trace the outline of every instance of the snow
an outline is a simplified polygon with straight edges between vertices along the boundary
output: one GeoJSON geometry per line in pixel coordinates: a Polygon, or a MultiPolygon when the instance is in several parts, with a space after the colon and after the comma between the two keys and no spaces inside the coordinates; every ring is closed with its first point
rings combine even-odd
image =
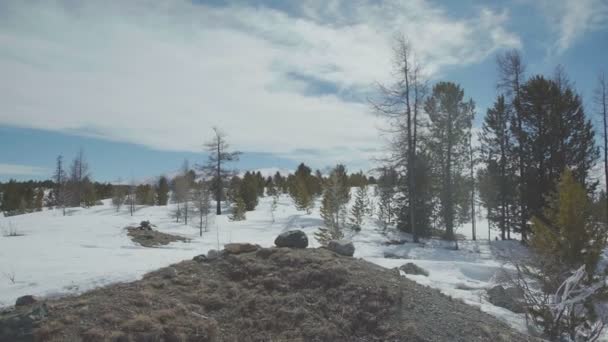
{"type": "MultiPolygon", "coordinates": [[[[319,247],[312,234],[323,224],[317,207],[309,214],[297,211],[288,196],[281,196],[272,223],[270,210],[272,197],[261,198],[257,210],[247,213],[247,221],[232,222],[224,215],[213,218],[209,231],[200,236],[195,217],[189,226],[176,222],[169,216],[173,206],[138,207],[132,217],[125,206],[118,213],[106,199],[101,206],[68,209],[68,216],[62,216],[60,210],[51,210],[11,217],[0,217],[0,228],[13,225],[22,236],[0,238],[0,307],[12,305],[17,297],[28,294],[40,296],[54,296],[81,292],[111,283],[136,280],[147,272],[221,247],[228,242],[250,242],[272,247],[276,235],[290,229],[302,229],[308,234],[310,247],[319,247]],[[160,231],[186,237],[192,240],[188,243],[178,242],[159,248],[144,248],[132,242],[123,227],[137,224],[143,220],[150,220],[160,231]]],[[[453,248],[454,244],[435,239],[426,240],[420,244],[382,245],[388,239],[405,239],[411,242],[411,237],[403,233],[396,233],[386,236],[380,232],[374,219],[367,217],[360,233],[349,234],[356,247],[355,256],[388,268],[397,267],[410,261],[429,271],[429,276],[404,275],[418,283],[438,289],[445,294],[461,300],[499,318],[520,331],[526,331],[523,316],[492,305],[485,299],[485,289],[492,287],[499,281],[503,268],[509,269],[501,260],[500,256],[506,253],[525,253],[517,241],[487,241],[487,221],[478,221],[478,241],[464,240],[458,242],[458,251],[453,248]],[[385,257],[385,253],[396,255],[399,259],[385,257]]],[[[471,234],[469,224],[457,232],[469,238],[471,234]]]]}

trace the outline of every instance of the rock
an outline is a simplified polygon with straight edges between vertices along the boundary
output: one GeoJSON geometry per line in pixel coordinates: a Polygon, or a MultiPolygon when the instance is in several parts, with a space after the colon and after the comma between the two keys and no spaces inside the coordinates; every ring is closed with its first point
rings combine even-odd
{"type": "Polygon", "coordinates": [[[139,228],[145,230],[151,230],[152,228],[150,222],[151,221],[144,220],[146,221],[141,221],[140,224],[139,228]]]}
{"type": "Polygon", "coordinates": [[[409,262],[399,267],[400,270],[407,274],[428,276],[430,274],[426,270],[420,267],[413,263],[409,262]]]}
{"type": "Polygon", "coordinates": [[[277,247],[303,248],[306,248],[308,245],[308,239],[305,233],[301,230],[291,230],[282,233],[278,235],[274,242],[277,247]]]}
{"type": "Polygon", "coordinates": [[[208,251],[207,256],[206,255],[208,261],[214,260],[220,257],[221,255],[222,254],[218,251],[214,249],[212,249],[208,251]]]}
{"type": "Polygon", "coordinates": [[[248,243],[230,243],[225,245],[224,244],[224,249],[227,253],[232,254],[238,254],[252,252],[256,251],[260,248],[259,246],[248,243]]]}
{"type": "Polygon", "coordinates": [[[349,241],[345,240],[330,240],[328,243],[327,248],[332,251],[338,254],[346,256],[351,256],[351,258],[354,254],[355,249],[353,243],[349,241]]]}
{"type": "Polygon", "coordinates": [[[198,262],[206,262],[208,259],[206,255],[202,254],[200,255],[194,256],[192,260],[198,262]]]}
{"type": "Polygon", "coordinates": [[[36,303],[31,306],[19,306],[16,310],[4,313],[0,313],[0,341],[34,341],[33,331],[39,324],[39,322],[46,318],[48,314],[48,309],[45,303],[36,303]]]}
{"type": "Polygon", "coordinates": [[[390,240],[382,242],[382,245],[388,246],[391,245],[402,245],[409,242],[408,240],[404,239],[397,240],[393,239],[390,240]]]}
{"type": "Polygon", "coordinates": [[[525,308],[523,304],[524,300],[523,292],[519,289],[515,287],[506,288],[506,290],[503,286],[499,285],[487,290],[488,297],[488,301],[494,305],[505,308],[515,313],[525,313],[525,308]]]}
{"type": "Polygon", "coordinates": [[[408,257],[404,256],[398,255],[394,253],[390,252],[384,252],[383,256],[385,257],[383,258],[396,259],[405,259],[408,257]]]}
{"type": "Polygon", "coordinates": [[[172,267],[168,267],[160,270],[159,271],[159,275],[163,278],[168,279],[172,279],[176,277],[177,277],[178,273],[176,268],[172,267]]]}
{"type": "Polygon", "coordinates": [[[31,305],[37,302],[37,300],[34,296],[30,295],[24,295],[26,296],[22,296],[17,299],[15,305],[17,307],[22,306],[26,306],[31,305]]]}

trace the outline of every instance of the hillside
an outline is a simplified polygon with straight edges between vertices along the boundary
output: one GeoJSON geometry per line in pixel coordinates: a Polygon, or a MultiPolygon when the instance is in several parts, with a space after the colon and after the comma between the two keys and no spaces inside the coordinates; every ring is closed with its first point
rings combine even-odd
{"type": "MultiPolygon", "coordinates": [[[[210,341],[525,341],[533,340],[511,330],[508,326],[475,308],[402,277],[397,270],[388,270],[363,260],[342,256],[323,248],[294,249],[286,248],[262,248],[255,251],[239,254],[224,253],[214,259],[196,258],[147,274],[139,281],[101,288],[77,296],[48,301],[45,305],[45,319],[34,323],[31,332],[35,340],[46,341],[210,341]]],[[[3,337],[18,341],[17,335],[7,335],[5,330],[3,337]]],[[[32,306],[18,308],[26,313],[32,306]]]]}
{"type": "MultiPolygon", "coordinates": [[[[173,206],[139,207],[132,217],[124,207],[119,213],[105,200],[103,206],[71,209],[66,217],[61,216],[61,212],[52,210],[0,219],[0,227],[15,227],[21,236],[0,238],[0,306],[11,306],[20,295],[54,296],[81,293],[104,285],[141,279],[145,273],[205,253],[211,249],[220,249],[225,243],[246,241],[266,247],[272,246],[275,237],[282,231],[295,228],[304,230],[309,237],[311,248],[320,246],[312,237],[322,222],[317,208],[310,215],[296,211],[289,197],[282,196],[272,222],[270,210],[271,198],[261,198],[257,210],[247,213],[247,221],[231,222],[224,216],[216,217],[201,238],[195,220],[189,225],[175,222],[170,216],[173,206]],[[143,247],[131,240],[125,227],[139,224],[143,220],[150,220],[159,231],[188,238],[190,242],[176,242],[154,248],[143,247]]],[[[525,331],[523,316],[493,305],[487,301],[486,290],[498,282],[503,264],[499,257],[502,252],[519,248],[516,241],[459,241],[459,250],[454,250],[451,245],[435,239],[427,240],[422,243],[387,244],[389,240],[408,240],[407,234],[381,234],[375,220],[367,216],[360,233],[348,233],[356,247],[355,256],[390,269],[411,261],[429,271],[429,276],[405,275],[410,279],[433,288],[493,315],[520,331],[525,331]]],[[[468,236],[467,226],[458,232],[468,236]]]]}

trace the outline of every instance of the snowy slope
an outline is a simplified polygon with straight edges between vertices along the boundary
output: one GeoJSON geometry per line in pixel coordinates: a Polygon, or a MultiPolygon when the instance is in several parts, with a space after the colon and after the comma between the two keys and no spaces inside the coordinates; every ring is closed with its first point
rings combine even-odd
{"type": "MultiPolygon", "coordinates": [[[[317,206],[310,215],[296,211],[289,197],[282,196],[275,214],[275,223],[271,219],[270,208],[271,198],[262,198],[256,210],[247,214],[247,221],[230,222],[225,215],[215,218],[209,230],[200,237],[197,227],[174,222],[170,217],[171,207],[140,207],[132,218],[125,207],[118,214],[106,199],[104,205],[86,209],[69,209],[69,216],[61,216],[61,212],[52,210],[0,219],[0,227],[15,226],[23,236],[11,237],[0,237],[0,307],[11,305],[18,296],[28,294],[49,296],[83,291],[113,282],[136,280],[147,272],[203,253],[229,242],[251,242],[271,247],[277,234],[285,230],[299,228],[307,232],[312,248],[320,245],[313,239],[313,233],[322,223],[317,206]],[[125,226],[138,224],[142,220],[150,220],[161,231],[190,238],[190,243],[173,243],[165,247],[147,248],[134,244],[126,234],[125,226]],[[14,275],[14,283],[10,280],[14,275]]],[[[523,317],[487,303],[484,289],[493,285],[502,265],[496,256],[496,250],[502,251],[518,248],[517,242],[459,241],[460,250],[451,250],[445,243],[438,240],[429,240],[424,243],[387,246],[381,244],[388,239],[378,231],[374,219],[368,218],[361,232],[351,236],[356,246],[355,257],[360,257],[385,267],[392,268],[411,261],[428,270],[429,277],[407,275],[419,283],[440,289],[444,293],[463,300],[507,322],[520,331],[524,330],[523,317]],[[383,257],[387,252],[403,258],[391,259],[383,257]]],[[[487,237],[487,224],[478,222],[479,235],[487,237]]],[[[464,227],[458,232],[470,237],[470,228],[464,227]]],[[[409,238],[405,233],[391,238],[409,238]]]]}

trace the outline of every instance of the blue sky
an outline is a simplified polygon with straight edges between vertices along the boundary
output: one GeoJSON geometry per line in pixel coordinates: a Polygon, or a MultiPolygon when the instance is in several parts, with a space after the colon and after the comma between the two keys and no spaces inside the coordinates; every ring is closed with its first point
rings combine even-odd
{"type": "Polygon", "coordinates": [[[561,63],[583,97],[588,115],[593,113],[592,96],[599,70],[608,70],[608,0],[545,0],[479,1],[391,0],[229,1],[143,0],[122,2],[57,0],[53,1],[7,0],[0,4],[0,179],[45,179],[51,174],[55,157],[62,153],[68,161],[82,146],[97,180],[138,179],[176,170],[185,158],[193,164],[204,161],[201,145],[211,136],[213,126],[221,127],[234,147],[244,152],[237,168],[294,168],[301,160],[319,169],[342,161],[352,170],[371,168],[383,142],[376,129],[382,123],[372,115],[365,99],[373,94],[375,82],[391,82],[391,44],[396,33],[407,36],[430,81],[447,80],[460,83],[477,104],[478,123],[496,95],[496,54],[513,47],[521,50],[530,75],[538,73],[549,74],[561,63]]]}

